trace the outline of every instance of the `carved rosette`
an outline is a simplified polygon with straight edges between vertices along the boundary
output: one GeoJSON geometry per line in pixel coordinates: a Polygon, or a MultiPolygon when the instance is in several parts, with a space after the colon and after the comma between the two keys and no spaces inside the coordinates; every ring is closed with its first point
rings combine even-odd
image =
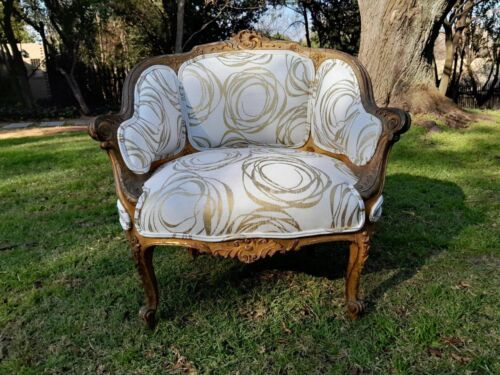
{"type": "Polygon", "coordinates": [[[101,142],[100,147],[105,150],[112,148],[112,142],[116,134],[117,129],[120,121],[116,115],[102,115],[97,117],[95,121],[89,125],[88,130],[89,135],[94,139],[101,142]]]}
{"type": "Polygon", "coordinates": [[[408,113],[399,109],[393,108],[377,108],[376,113],[379,116],[385,119],[385,125],[391,135],[392,135],[389,139],[393,142],[398,142],[400,135],[407,131],[410,127],[411,119],[408,113]]]}
{"type": "Polygon", "coordinates": [[[262,48],[263,41],[269,42],[269,39],[265,38],[253,31],[247,30],[243,30],[236,34],[231,37],[229,43],[233,48],[238,49],[253,49],[262,48]]]}

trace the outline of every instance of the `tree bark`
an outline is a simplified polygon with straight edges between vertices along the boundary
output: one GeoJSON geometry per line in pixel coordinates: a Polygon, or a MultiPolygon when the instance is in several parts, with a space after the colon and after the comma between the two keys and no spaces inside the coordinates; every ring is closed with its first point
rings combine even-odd
{"type": "Polygon", "coordinates": [[[45,63],[46,69],[49,85],[49,89],[51,98],[54,99],[55,95],[53,91],[54,84],[54,80],[53,73],[54,73],[52,61],[52,56],[49,42],[47,38],[45,30],[45,26],[43,22],[38,22],[38,28],[34,28],[40,35],[41,40],[42,38],[42,42],[45,58],[45,63]]]}
{"type": "Polygon", "coordinates": [[[491,63],[495,65],[494,66],[495,71],[492,81],[488,80],[485,84],[485,85],[484,89],[489,82],[489,86],[484,95],[479,99],[478,98],[478,103],[479,107],[481,107],[492,97],[496,87],[497,82],[498,82],[500,71],[500,60],[497,58],[491,63]]]}
{"type": "Polygon", "coordinates": [[[3,9],[3,13],[2,24],[6,38],[10,48],[11,52],[10,66],[23,101],[26,107],[31,110],[35,108],[33,97],[28,79],[27,72],[21,53],[17,45],[18,42],[15,36],[12,23],[13,7],[13,0],[8,0],[6,1],[2,1],[3,9]]]}
{"type": "Polygon", "coordinates": [[[60,67],[57,69],[66,80],[71,91],[80,108],[80,111],[85,115],[90,115],[90,110],[86,102],[82,93],[79,85],[74,75],[74,71],[76,64],[74,57],[73,56],[72,64],[71,68],[69,72],[64,69],[60,67]]]}
{"type": "Polygon", "coordinates": [[[471,119],[449,99],[440,94],[435,85],[432,63],[434,43],[445,18],[457,0],[358,0],[361,17],[361,40],[359,58],[367,69],[373,81],[374,92],[377,103],[382,106],[392,105],[399,106],[414,113],[433,113],[443,116],[449,125],[459,126],[471,119]]]}
{"type": "Polygon", "coordinates": [[[77,61],[77,52],[79,49],[80,40],[75,40],[70,33],[65,32],[61,25],[61,20],[58,20],[57,15],[62,13],[63,8],[58,8],[58,4],[54,2],[45,2],[46,5],[49,11],[49,20],[51,25],[58,35],[66,51],[70,65],[69,69],[61,64],[56,64],[56,69],[65,79],[72,93],[80,108],[81,113],[85,115],[90,115],[90,110],[85,100],[78,82],[75,77],[74,72],[77,61]]]}
{"type": "Polygon", "coordinates": [[[447,90],[449,85],[450,79],[452,72],[455,54],[455,46],[453,38],[452,27],[446,23],[443,24],[445,32],[445,60],[443,70],[439,84],[439,91],[441,95],[446,95],[447,90]]]}
{"type": "Polygon", "coordinates": [[[439,91],[441,95],[446,95],[448,90],[454,60],[457,47],[462,37],[463,32],[467,24],[467,18],[474,5],[474,0],[466,0],[455,7],[450,20],[443,22],[446,38],[446,53],[443,73],[442,76],[439,87],[439,91]]]}
{"type": "Polygon", "coordinates": [[[305,35],[307,46],[309,48],[311,48],[311,42],[309,28],[309,23],[307,11],[307,7],[305,2],[304,0],[301,4],[302,8],[302,14],[304,19],[305,35]]]}
{"type": "Polygon", "coordinates": [[[475,59],[470,50],[466,59],[466,67],[469,77],[471,84],[472,89],[472,93],[476,101],[479,108],[483,107],[484,105],[492,96],[496,87],[496,84],[499,78],[500,70],[500,60],[495,52],[493,54],[492,65],[490,73],[484,85],[481,87],[478,82],[479,81],[476,77],[476,74],[472,68],[472,64],[475,59]],[[494,78],[490,81],[492,77],[494,78]]]}
{"type": "Polygon", "coordinates": [[[184,24],[185,4],[185,0],[177,0],[177,13],[176,32],[175,53],[179,53],[183,52],[183,44],[184,24]]]}

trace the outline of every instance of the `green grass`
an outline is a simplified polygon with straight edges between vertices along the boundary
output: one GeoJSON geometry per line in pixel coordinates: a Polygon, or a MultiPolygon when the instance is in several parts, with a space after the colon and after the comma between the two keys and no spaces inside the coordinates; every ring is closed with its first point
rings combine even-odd
{"type": "Polygon", "coordinates": [[[352,323],[344,318],[343,297],[346,244],[316,246],[249,265],[213,257],[201,257],[192,262],[186,252],[176,248],[158,248],[155,260],[161,295],[158,327],[152,332],[144,328],[136,315],[143,296],[117,216],[113,183],[107,156],[84,133],[0,141],[0,374],[83,373],[143,374],[192,372],[222,374],[334,374],[357,373],[390,374],[499,374],[499,298],[500,112],[495,112],[491,121],[484,120],[465,130],[429,134],[414,126],[393,149],[386,183],[384,212],[362,280],[362,289],[370,307],[362,319],[352,323]]]}

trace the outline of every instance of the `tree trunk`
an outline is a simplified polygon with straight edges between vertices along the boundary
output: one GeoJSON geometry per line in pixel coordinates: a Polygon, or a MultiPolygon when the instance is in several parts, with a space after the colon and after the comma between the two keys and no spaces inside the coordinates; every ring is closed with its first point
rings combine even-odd
{"type": "Polygon", "coordinates": [[[184,24],[185,2],[185,0],[177,0],[177,13],[176,32],[175,53],[181,53],[183,50],[183,44],[184,24]]]}
{"type": "Polygon", "coordinates": [[[453,19],[449,22],[445,21],[443,25],[446,37],[446,54],[444,68],[442,78],[439,87],[439,91],[441,95],[446,95],[448,90],[452,68],[457,47],[462,37],[463,32],[467,24],[467,18],[474,5],[474,0],[468,0],[455,11],[459,13],[453,15],[453,19]],[[453,33],[453,23],[455,23],[455,29],[453,33]]]}
{"type": "MultiPolygon", "coordinates": [[[[492,65],[490,73],[487,80],[482,88],[479,94],[476,87],[475,94],[477,103],[480,108],[484,106],[493,95],[499,77],[500,69],[500,60],[494,57],[492,61],[492,65]],[[492,77],[493,76],[493,80],[490,80],[492,77]]],[[[470,71],[471,77],[473,77],[472,74],[473,74],[469,63],[468,67],[470,71]]],[[[477,84],[474,82],[475,86],[477,84]]]]}
{"type": "Polygon", "coordinates": [[[452,27],[446,23],[444,23],[445,37],[445,59],[444,66],[439,85],[439,91],[441,95],[446,95],[450,80],[452,72],[455,54],[455,47],[453,38],[452,27]]]}
{"type": "Polygon", "coordinates": [[[460,82],[462,75],[464,66],[465,52],[466,49],[464,45],[460,46],[460,50],[456,52],[456,59],[455,70],[454,70],[451,84],[452,89],[451,96],[450,96],[455,103],[458,102],[458,98],[460,93],[460,82]]]}
{"type": "Polygon", "coordinates": [[[311,48],[311,42],[309,28],[309,22],[308,18],[307,9],[305,1],[301,3],[302,7],[302,13],[304,20],[305,32],[305,36],[308,49],[309,48],[311,48]]]}
{"type": "Polygon", "coordinates": [[[367,69],[373,81],[375,98],[378,104],[382,106],[392,105],[399,106],[414,113],[434,113],[443,117],[449,125],[460,126],[471,119],[449,99],[440,94],[435,86],[432,62],[434,44],[446,16],[457,0],[358,0],[361,18],[361,40],[359,57],[367,69]]]}
{"type": "Polygon", "coordinates": [[[61,26],[57,21],[56,15],[58,10],[52,3],[52,7],[48,7],[49,13],[49,18],[51,25],[57,33],[60,38],[62,43],[68,54],[69,60],[71,63],[69,70],[60,64],[55,63],[54,65],[60,65],[55,68],[65,79],[72,93],[80,108],[81,113],[85,115],[89,115],[90,111],[88,106],[82,93],[79,84],[75,78],[74,73],[77,61],[77,52],[79,49],[80,40],[75,40],[68,34],[66,34],[61,26]]]}
{"type": "Polygon", "coordinates": [[[2,23],[5,35],[11,51],[11,55],[10,64],[12,73],[14,77],[25,106],[30,110],[34,109],[35,107],[30,85],[27,76],[27,71],[20,51],[17,45],[18,42],[15,36],[12,23],[13,1],[9,0],[10,1],[3,1],[3,18],[2,23]]]}
{"type": "Polygon", "coordinates": [[[89,115],[90,111],[84,98],[78,83],[74,76],[74,68],[75,64],[74,61],[70,72],[68,72],[62,68],[57,69],[63,76],[66,80],[71,90],[74,97],[78,103],[81,111],[83,115],[89,115]]]}
{"type": "Polygon", "coordinates": [[[478,101],[479,95],[477,82],[475,74],[472,68],[472,62],[474,59],[472,56],[472,54],[469,49],[469,53],[467,53],[466,63],[465,64],[467,72],[469,76],[471,86],[472,90],[472,93],[477,103],[478,101]]]}
{"type": "Polygon", "coordinates": [[[52,57],[50,49],[49,44],[45,31],[45,26],[43,22],[39,22],[38,26],[35,30],[39,33],[41,38],[45,57],[45,63],[48,80],[49,85],[48,83],[50,95],[53,101],[55,97],[53,90],[53,83],[54,79],[53,74],[54,73],[52,61],[52,57]]]}

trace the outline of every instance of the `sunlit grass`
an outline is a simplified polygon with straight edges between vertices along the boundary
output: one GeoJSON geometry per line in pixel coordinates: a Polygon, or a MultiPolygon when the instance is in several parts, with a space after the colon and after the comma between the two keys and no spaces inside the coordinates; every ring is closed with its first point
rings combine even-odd
{"type": "Polygon", "coordinates": [[[322,245],[248,265],[205,256],[192,262],[185,251],[173,248],[158,248],[155,260],[162,297],[157,328],[152,332],[145,330],[136,315],[143,296],[115,211],[115,196],[109,161],[85,133],[0,141],[0,373],[95,373],[142,374],[189,371],[250,374],[288,373],[293,374],[353,373],[406,374],[498,373],[498,311],[500,206],[500,113],[495,112],[491,121],[484,120],[465,130],[449,130],[430,134],[416,126],[395,145],[389,165],[384,212],[361,283],[370,307],[363,319],[353,323],[345,319],[343,311],[343,275],[346,264],[346,245],[322,245]]]}

